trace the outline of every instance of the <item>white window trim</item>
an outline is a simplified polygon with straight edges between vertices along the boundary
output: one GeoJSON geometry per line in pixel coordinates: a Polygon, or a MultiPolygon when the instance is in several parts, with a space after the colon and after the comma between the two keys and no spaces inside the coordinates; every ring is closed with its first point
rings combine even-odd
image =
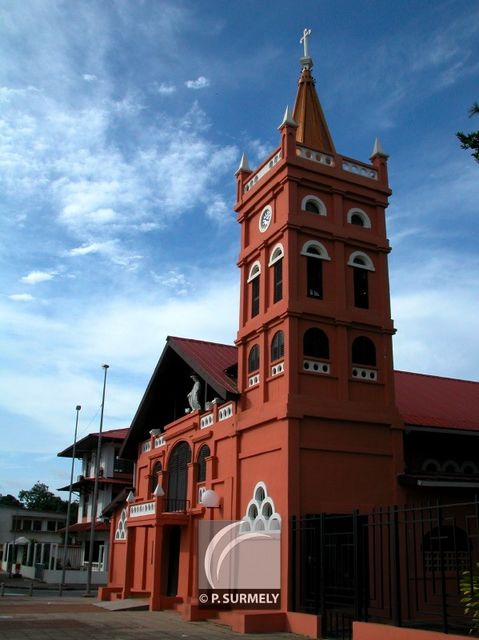
{"type": "Polygon", "coordinates": [[[250,282],[260,275],[261,271],[261,265],[259,261],[255,261],[252,265],[249,271],[249,273],[247,281],[248,283],[250,282]]]}
{"type": "Polygon", "coordinates": [[[347,264],[350,266],[363,269],[374,272],[375,270],[374,264],[369,256],[363,252],[359,251],[354,251],[350,256],[347,264]],[[357,257],[363,260],[365,264],[357,263],[356,261],[357,257]]]}
{"type": "MultiPolygon", "coordinates": [[[[308,201],[312,201],[317,205],[320,213],[315,215],[327,216],[327,210],[326,206],[323,201],[316,196],[312,195],[307,195],[302,199],[301,204],[301,209],[306,212],[306,205],[308,201]]],[[[311,211],[306,213],[312,213],[311,211]]]]}
{"type": "Polygon", "coordinates": [[[277,244],[276,244],[271,252],[268,264],[268,266],[272,266],[272,265],[280,260],[284,257],[284,249],[283,244],[279,243],[277,244]]]}
{"type": "Polygon", "coordinates": [[[362,218],[363,223],[362,227],[370,229],[372,227],[370,218],[366,212],[359,208],[354,207],[350,209],[347,213],[347,223],[352,224],[351,220],[353,215],[357,215],[362,218]]]}
{"type": "Polygon", "coordinates": [[[301,251],[301,255],[313,258],[321,259],[330,261],[331,259],[326,248],[323,244],[318,241],[314,240],[310,240],[304,244],[301,251]],[[309,253],[309,249],[313,247],[320,251],[320,255],[318,255],[313,253],[309,253]]]}

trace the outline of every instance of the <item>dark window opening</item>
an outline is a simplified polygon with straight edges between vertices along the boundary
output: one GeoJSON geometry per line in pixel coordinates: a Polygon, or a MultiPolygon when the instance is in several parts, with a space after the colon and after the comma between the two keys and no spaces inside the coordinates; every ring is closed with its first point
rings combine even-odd
{"type": "Polygon", "coordinates": [[[271,360],[274,361],[284,357],[284,335],[283,331],[277,331],[274,336],[271,345],[271,360]]]}
{"type": "Polygon", "coordinates": [[[310,328],[304,333],[303,342],[303,352],[304,356],[312,357],[316,358],[329,359],[329,341],[325,332],[317,328],[310,328]]]}
{"type": "Polygon", "coordinates": [[[187,467],[191,460],[191,450],[189,446],[186,442],[179,442],[174,448],[171,454],[168,464],[168,493],[165,510],[171,512],[186,510],[187,480],[187,467]]]}
{"type": "Polygon", "coordinates": [[[197,482],[204,482],[206,479],[206,460],[210,455],[210,450],[208,445],[203,445],[200,450],[198,457],[197,464],[198,462],[197,471],[197,482]]]}
{"type": "Polygon", "coordinates": [[[260,366],[260,353],[258,345],[254,345],[251,349],[249,353],[248,360],[248,373],[254,372],[258,370],[260,366]]]}
{"type": "Polygon", "coordinates": [[[282,299],[282,287],[283,283],[282,270],[282,259],[280,259],[275,262],[273,266],[274,276],[274,284],[273,301],[277,302],[282,299]]]}
{"type": "Polygon", "coordinates": [[[320,214],[320,210],[318,204],[312,200],[308,200],[306,203],[305,208],[306,211],[318,214],[320,214]]]}
{"type": "Polygon", "coordinates": [[[369,308],[368,279],[368,271],[364,269],[353,267],[354,293],[354,305],[359,308],[363,308],[365,309],[369,308]]]}
{"type": "Polygon", "coordinates": [[[350,219],[351,224],[359,226],[364,227],[364,221],[362,217],[358,214],[353,214],[350,219]]]}
{"type": "Polygon", "coordinates": [[[352,347],[352,362],[359,365],[376,366],[376,351],[374,343],[369,338],[361,336],[354,340],[352,347]]]}
{"type": "Polygon", "coordinates": [[[259,274],[251,282],[252,301],[251,308],[251,312],[252,318],[259,314],[260,289],[260,285],[259,274]]]}
{"type": "MultiPolygon", "coordinates": [[[[322,259],[307,256],[307,295],[310,297],[321,299],[323,298],[322,269],[322,259]]],[[[311,248],[309,252],[313,251],[311,248]]]]}

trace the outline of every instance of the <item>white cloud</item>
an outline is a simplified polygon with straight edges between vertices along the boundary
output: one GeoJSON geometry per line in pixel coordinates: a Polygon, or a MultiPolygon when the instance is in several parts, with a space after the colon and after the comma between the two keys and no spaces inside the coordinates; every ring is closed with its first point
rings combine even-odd
{"type": "Polygon", "coordinates": [[[210,86],[210,80],[203,76],[199,76],[197,80],[189,80],[185,82],[186,87],[189,89],[197,90],[205,88],[210,86]]]}
{"type": "Polygon", "coordinates": [[[14,301],[26,302],[31,301],[35,299],[31,294],[23,293],[21,294],[11,294],[8,298],[14,301]]]}
{"type": "Polygon", "coordinates": [[[97,76],[93,74],[83,74],[82,77],[86,82],[92,82],[96,80],[97,80],[97,76]]]}
{"type": "Polygon", "coordinates": [[[51,280],[56,276],[56,272],[33,271],[24,276],[21,278],[21,282],[33,285],[42,282],[51,280]]]}
{"type": "Polygon", "coordinates": [[[165,82],[160,82],[162,83],[154,83],[153,87],[155,92],[161,95],[170,95],[176,92],[176,87],[174,84],[165,82]]]}

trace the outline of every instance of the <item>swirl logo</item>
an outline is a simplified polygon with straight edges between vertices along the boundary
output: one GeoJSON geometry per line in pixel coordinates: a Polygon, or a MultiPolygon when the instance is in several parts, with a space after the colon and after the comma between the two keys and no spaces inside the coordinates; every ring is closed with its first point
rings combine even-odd
{"type": "MultiPolygon", "coordinates": [[[[264,589],[280,589],[280,545],[281,517],[276,511],[272,498],[268,496],[267,487],[262,481],[255,486],[252,499],[248,503],[244,517],[239,521],[218,523],[214,522],[216,526],[221,524],[221,529],[213,531],[210,528],[208,544],[204,546],[204,558],[203,569],[205,578],[202,587],[219,590],[264,589]]],[[[200,526],[213,526],[211,522],[203,521],[200,526]]]]}

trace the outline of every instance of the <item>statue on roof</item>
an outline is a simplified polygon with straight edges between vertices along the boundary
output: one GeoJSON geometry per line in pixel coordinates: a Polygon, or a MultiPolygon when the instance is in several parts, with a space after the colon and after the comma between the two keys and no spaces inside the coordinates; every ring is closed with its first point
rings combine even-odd
{"type": "Polygon", "coordinates": [[[192,412],[201,409],[200,395],[201,387],[201,382],[199,378],[196,374],[192,374],[190,377],[193,381],[193,386],[191,390],[187,396],[188,402],[192,412]]]}

